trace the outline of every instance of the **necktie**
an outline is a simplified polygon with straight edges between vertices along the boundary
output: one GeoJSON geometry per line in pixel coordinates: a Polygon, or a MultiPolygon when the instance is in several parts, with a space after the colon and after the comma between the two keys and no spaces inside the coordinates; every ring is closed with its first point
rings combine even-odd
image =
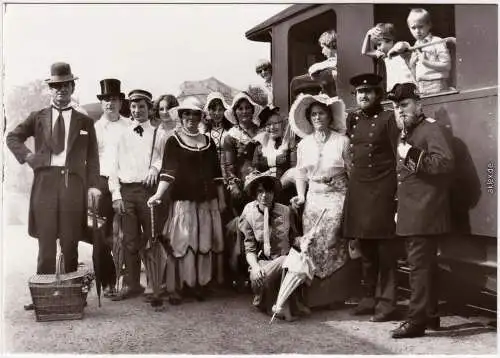
{"type": "Polygon", "coordinates": [[[54,154],[59,154],[64,150],[65,146],[65,126],[64,119],[62,113],[64,111],[71,110],[71,107],[69,107],[62,109],[55,107],[52,107],[58,111],[58,116],[56,120],[55,126],[53,127],[51,141],[52,139],[52,150],[54,154]]]}
{"type": "Polygon", "coordinates": [[[270,238],[269,216],[269,208],[265,206],[264,211],[264,231],[263,235],[264,247],[263,246],[264,255],[268,258],[270,258],[271,251],[270,238]]]}
{"type": "Polygon", "coordinates": [[[144,130],[144,129],[141,125],[137,125],[134,129],[134,131],[140,135],[142,137],[144,130]]]}
{"type": "Polygon", "coordinates": [[[275,149],[277,149],[281,146],[282,142],[282,138],[276,138],[275,141],[274,145],[275,149]]]}

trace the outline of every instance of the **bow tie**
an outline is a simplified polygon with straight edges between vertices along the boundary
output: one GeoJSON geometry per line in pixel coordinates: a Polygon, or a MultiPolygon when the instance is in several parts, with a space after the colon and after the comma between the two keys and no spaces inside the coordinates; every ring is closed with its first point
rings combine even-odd
{"type": "Polygon", "coordinates": [[[134,131],[140,135],[142,137],[144,130],[144,129],[141,125],[137,125],[134,129],[134,131]]]}

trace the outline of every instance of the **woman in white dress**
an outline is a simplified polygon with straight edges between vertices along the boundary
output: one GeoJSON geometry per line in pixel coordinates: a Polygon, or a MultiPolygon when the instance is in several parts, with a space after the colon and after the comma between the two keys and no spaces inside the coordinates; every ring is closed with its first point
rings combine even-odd
{"type": "Polygon", "coordinates": [[[358,284],[358,265],[349,258],[348,241],[341,237],[342,214],[347,187],[347,179],[349,163],[349,140],[345,135],[345,106],[342,100],[322,95],[313,96],[300,94],[291,106],[290,115],[290,124],[293,131],[303,139],[299,142],[297,151],[296,184],[298,195],[290,201],[295,208],[304,206],[303,219],[303,228],[305,233],[309,232],[317,221],[322,211],[326,211],[316,230],[316,234],[306,249],[315,264],[314,280],[305,290],[305,303],[310,307],[328,306],[332,308],[350,297],[354,289],[358,284]]]}

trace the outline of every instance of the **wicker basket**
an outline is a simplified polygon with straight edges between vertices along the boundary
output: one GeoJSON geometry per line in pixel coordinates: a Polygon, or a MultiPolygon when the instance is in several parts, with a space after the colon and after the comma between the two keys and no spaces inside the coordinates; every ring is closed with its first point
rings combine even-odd
{"type": "Polygon", "coordinates": [[[28,282],[33,302],[35,309],[36,321],[40,322],[47,321],[82,319],[87,293],[83,288],[84,278],[92,273],[86,267],[79,267],[77,271],[66,274],[64,274],[64,261],[61,253],[57,257],[56,274],[38,274],[31,277],[28,282]]]}

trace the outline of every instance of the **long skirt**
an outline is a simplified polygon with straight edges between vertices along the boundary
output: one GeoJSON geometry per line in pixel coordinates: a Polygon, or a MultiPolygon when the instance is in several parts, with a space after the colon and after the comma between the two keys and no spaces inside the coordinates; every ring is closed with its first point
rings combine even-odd
{"type": "Polygon", "coordinates": [[[185,284],[191,288],[198,286],[205,286],[212,281],[223,283],[223,251],[224,247],[221,218],[216,198],[205,202],[181,201],[173,201],[169,207],[167,220],[164,227],[163,234],[169,248],[168,253],[166,283],[168,292],[173,292],[182,289],[185,284]]]}
{"type": "Polygon", "coordinates": [[[359,285],[359,264],[349,258],[348,241],[341,236],[341,227],[343,208],[347,185],[347,179],[343,176],[339,176],[329,185],[314,182],[310,182],[303,215],[304,234],[309,232],[317,222],[322,211],[326,210],[324,215],[318,224],[317,229],[318,234],[313,238],[308,248],[308,254],[312,259],[315,266],[314,277],[310,285],[305,287],[304,292],[305,303],[310,307],[324,306],[343,301],[352,296],[359,285]]]}

